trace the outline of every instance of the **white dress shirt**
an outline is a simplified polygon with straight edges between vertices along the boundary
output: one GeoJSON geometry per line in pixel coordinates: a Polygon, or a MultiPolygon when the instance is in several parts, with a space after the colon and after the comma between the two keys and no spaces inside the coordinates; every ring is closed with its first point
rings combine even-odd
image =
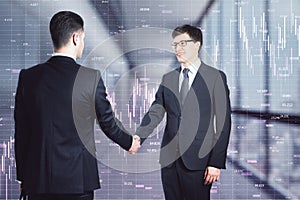
{"type": "Polygon", "coordinates": [[[199,68],[201,64],[201,62],[199,58],[195,63],[193,63],[190,65],[186,67],[181,66],[181,69],[179,77],[179,92],[181,88],[181,87],[184,77],[182,72],[184,68],[188,68],[189,70],[188,74],[189,80],[189,90],[194,80],[199,68]]]}

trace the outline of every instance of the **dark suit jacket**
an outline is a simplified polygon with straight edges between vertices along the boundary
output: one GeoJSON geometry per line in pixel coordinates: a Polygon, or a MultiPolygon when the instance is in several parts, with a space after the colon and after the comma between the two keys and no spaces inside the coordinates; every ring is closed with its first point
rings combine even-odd
{"type": "Polygon", "coordinates": [[[141,137],[143,142],[164,117],[165,112],[167,113],[166,124],[161,146],[160,159],[160,164],[164,167],[170,166],[180,155],[186,167],[191,170],[203,170],[208,166],[213,166],[219,168],[225,168],[225,163],[231,126],[231,111],[228,87],[226,81],[226,77],[224,73],[207,65],[202,62],[197,74],[183,104],[179,103],[179,78],[180,68],[172,71],[164,75],[160,86],[156,94],[155,99],[149,110],[144,117],[141,124],[136,133],[141,137]]]}
{"type": "Polygon", "coordinates": [[[99,71],[78,65],[72,58],[61,56],[54,56],[44,63],[25,70],[21,70],[16,94],[15,107],[15,152],[17,171],[17,179],[22,181],[24,190],[31,193],[80,193],[100,188],[97,161],[95,157],[94,126],[95,119],[96,117],[103,131],[107,136],[127,151],[132,143],[132,137],[117,126],[118,121],[115,120],[110,103],[106,98],[106,93],[104,84],[99,71]]]}

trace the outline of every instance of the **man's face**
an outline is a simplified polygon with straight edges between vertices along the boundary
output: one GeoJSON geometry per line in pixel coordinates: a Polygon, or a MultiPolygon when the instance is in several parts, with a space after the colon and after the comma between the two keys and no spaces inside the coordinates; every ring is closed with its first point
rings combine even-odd
{"type": "Polygon", "coordinates": [[[198,41],[193,41],[187,33],[185,33],[175,37],[173,40],[173,47],[177,58],[179,62],[183,64],[185,66],[189,65],[194,62],[198,59],[198,51],[200,47],[200,42],[198,41]]]}

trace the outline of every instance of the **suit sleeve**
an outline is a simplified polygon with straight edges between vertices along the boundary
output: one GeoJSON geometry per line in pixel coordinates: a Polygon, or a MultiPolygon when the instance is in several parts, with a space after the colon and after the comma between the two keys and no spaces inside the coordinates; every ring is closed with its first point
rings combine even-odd
{"type": "Polygon", "coordinates": [[[17,89],[15,97],[15,107],[14,111],[15,129],[15,133],[14,137],[15,141],[15,152],[16,166],[17,180],[22,181],[24,180],[24,173],[25,163],[27,159],[27,153],[26,155],[27,150],[26,147],[28,147],[28,139],[30,136],[30,132],[28,129],[28,123],[27,121],[28,117],[26,117],[26,109],[25,107],[23,98],[24,92],[23,76],[25,72],[24,68],[20,73],[18,83],[17,89]]]}
{"type": "Polygon", "coordinates": [[[149,136],[162,120],[164,116],[165,112],[164,105],[164,100],[163,96],[164,88],[163,84],[161,84],[158,89],[155,96],[155,99],[148,111],[144,116],[141,122],[141,125],[137,128],[136,133],[141,139],[141,143],[143,143],[148,136],[149,136]]]}
{"type": "Polygon", "coordinates": [[[114,114],[112,110],[111,105],[107,98],[106,88],[105,87],[99,71],[98,73],[99,80],[96,88],[95,97],[95,107],[97,119],[101,128],[106,136],[116,143],[118,144],[124,149],[128,151],[132,145],[132,141],[133,139],[131,135],[129,135],[120,122],[114,116],[114,114]]]}
{"type": "Polygon", "coordinates": [[[213,106],[215,117],[215,127],[216,133],[214,136],[214,146],[212,150],[209,162],[209,166],[220,168],[226,168],[226,164],[227,150],[229,142],[229,138],[231,129],[231,110],[229,94],[229,90],[227,85],[226,76],[221,70],[220,73],[217,77],[214,88],[213,95],[213,102],[214,108],[213,106]]]}

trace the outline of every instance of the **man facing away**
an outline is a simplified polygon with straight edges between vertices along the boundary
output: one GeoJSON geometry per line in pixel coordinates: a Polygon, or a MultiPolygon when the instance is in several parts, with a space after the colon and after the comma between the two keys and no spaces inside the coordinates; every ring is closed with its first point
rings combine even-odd
{"type": "Polygon", "coordinates": [[[150,135],[163,118],[165,113],[167,113],[166,127],[163,135],[160,154],[161,174],[163,188],[166,200],[203,200],[210,199],[210,191],[212,183],[218,181],[220,176],[220,169],[225,168],[225,164],[231,126],[231,111],[228,87],[226,81],[226,77],[223,72],[209,66],[200,60],[198,55],[203,43],[201,30],[196,27],[188,25],[184,25],[176,28],[172,33],[173,41],[172,45],[174,49],[177,59],[181,63],[180,67],[164,75],[155,97],[154,101],[142,120],[140,127],[139,126],[135,134],[140,135],[142,143],[150,135]]]}
{"type": "Polygon", "coordinates": [[[20,72],[15,102],[15,152],[17,171],[17,179],[22,183],[22,191],[26,192],[30,200],[50,199],[77,200],[89,200],[94,198],[94,190],[100,187],[96,156],[96,150],[94,138],[94,123],[96,118],[105,135],[131,153],[135,153],[139,147],[139,139],[128,134],[114,116],[110,103],[107,99],[106,90],[99,71],[81,66],[75,62],[77,58],[81,58],[84,47],[84,21],[78,14],[68,11],[62,11],[55,14],[50,21],[50,31],[55,53],[48,61],[20,72]]]}

